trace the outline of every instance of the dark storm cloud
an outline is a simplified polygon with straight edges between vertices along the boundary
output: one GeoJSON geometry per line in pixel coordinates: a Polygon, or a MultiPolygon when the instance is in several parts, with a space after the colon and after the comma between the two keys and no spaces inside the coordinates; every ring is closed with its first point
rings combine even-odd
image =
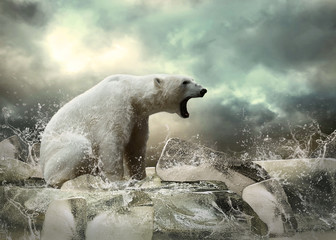
{"type": "Polygon", "coordinates": [[[249,102],[232,98],[224,103],[217,101],[210,104],[201,104],[203,110],[196,113],[200,115],[194,117],[192,126],[198,126],[196,128],[203,137],[209,141],[217,144],[217,148],[222,150],[227,149],[238,151],[242,150],[245,147],[241,140],[247,139],[252,135],[259,134],[263,126],[273,121],[276,117],[276,113],[272,112],[264,104],[259,104],[251,105],[249,102]]]}
{"type": "Polygon", "coordinates": [[[317,121],[320,125],[322,131],[326,133],[330,133],[335,130],[336,122],[336,96],[332,91],[328,94],[312,93],[304,95],[296,96],[291,96],[283,97],[281,102],[277,102],[281,107],[287,114],[287,120],[294,122],[295,120],[290,118],[302,118],[297,120],[307,120],[312,119],[317,121]],[[297,115],[300,113],[301,117],[297,115]]]}
{"type": "Polygon", "coordinates": [[[0,40],[1,44],[0,51],[1,58],[0,62],[1,78],[2,83],[6,82],[9,85],[13,84],[15,86],[19,85],[19,81],[15,76],[23,76],[34,68],[34,72],[38,75],[41,71],[41,67],[39,67],[38,62],[41,62],[41,49],[37,43],[43,35],[43,29],[40,27],[47,23],[46,13],[39,2],[25,1],[9,1],[5,0],[0,2],[0,21],[1,25],[0,34],[0,40]]]}
{"type": "Polygon", "coordinates": [[[253,64],[260,63],[273,69],[281,71],[286,71],[290,69],[298,69],[330,60],[335,61],[336,41],[336,2],[328,1],[329,2],[299,1],[288,1],[285,3],[277,3],[273,5],[274,10],[263,11],[261,16],[258,20],[249,22],[245,25],[243,31],[235,38],[237,44],[234,45],[236,50],[242,54],[238,54],[245,58],[240,61],[253,64]]]}
{"type": "Polygon", "coordinates": [[[0,20],[1,26],[0,33],[1,49],[2,49],[1,53],[5,52],[5,54],[10,51],[15,53],[16,55],[25,54],[32,58],[38,56],[41,52],[37,46],[37,42],[41,37],[43,33],[43,28],[48,22],[52,13],[49,8],[38,2],[28,1],[9,1],[5,0],[0,2],[0,20]]]}
{"type": "Polygon", "coordinates": [[[40,3],[36,2],[25,1],[19,2],[8,0],[2,0],[0,3],[0,9],[2,14],[12,19],[12,20],[21,21],[32,25],[41,26],[45,24],[47,19],[47,18],[40,5],[40,3]]]}
{"type": "MultiPolygon", "coordinates": [[[[264,66],[270,71],[285,76],[289,71],[307,72],[311,71],[308,82],[309,87],[314,91],[315,87],[322,88],[321,83],[327,87],[335,86],[334,69],[336,62],[336,33],[335,29],[336,23],[336,2],[330,1],[254,1],[264,6],[255,9],[256,4],[251,7],[252,11],[230,16],[227,11],[232,10],[224,0],[220,7],[210,5],[206,8],[211,14],[207,20],[212,25],[208,29],[200,27],[199,30],[207,29],[201,40],[203,48],[192,48],[198,44],[191,45],[190,53],[195,53],[200,60],[195,62],[193,69],[200,78],[211,78],[212,83],[217,84],[224,81],[229,84],[243,78],[240,73],[247,73],[260,64],[264,66]]],[[[249,3],[247,1],[241,4],[247,8],[249,3]]]]}
{"type": "Polygon", "coordinates": [[[328,61],[326,61],[318,65],[318,67],[314,73],[309,77],[309,85],[316,93],[323,94],[327,93],[332,93],[336,92],[336,57],[335,58],[328,61]]]}

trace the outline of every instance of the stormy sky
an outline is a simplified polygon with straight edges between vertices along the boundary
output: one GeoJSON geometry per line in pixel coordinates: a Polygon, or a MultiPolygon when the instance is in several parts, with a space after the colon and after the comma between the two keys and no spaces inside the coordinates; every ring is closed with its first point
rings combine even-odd
{"type": "Polygon", "coordinates": [[[275,136],[288,133],[288,126],[317,122],[324,133],[331,133],[336,127],[336,1],[332,0],[216,0],[131,0],[119,1],[101,0],[97,1],[85,0],[0,0],[0,107],[2,111],[0,124],[5,125],[6,121],[17,129],[34,128],[42,119],[48,119],[62,104],[91,87],[108,75],[122,73],[141,75],[155,73],[175,73],[189,75],[209,90],[203,99],[192,99],[188,104],[190,119],[182,119],[175,115],[160,113],[151,117],[149,151],[155,152],[165,139],[175,136],[202,142],[219,150],[241,151],[255,135],[275,136]]]}

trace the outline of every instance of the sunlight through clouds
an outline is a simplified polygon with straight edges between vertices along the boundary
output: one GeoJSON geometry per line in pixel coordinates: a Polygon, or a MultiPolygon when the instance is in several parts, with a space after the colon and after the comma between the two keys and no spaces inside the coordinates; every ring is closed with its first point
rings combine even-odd
{"type": "Polygon", "coordinates": [[[55,60],[60,66],[62,70],[68,73],[75,73],[89,69],[94,71],[98,71],[110,69],[122,69],[132,64],[137,64],[140,60],[140,46],[135,40],[129,37],[117,38],[110,37],[110,45],[102,46],[97,49],[90,48],[90,46],[85,44],[81,38],[72,34],[70,29],[64,28],[54,28],[46,37],[46,48],[51,58],[55,60]]]}
{"type": "Polygon", "coordinates": [[[58,13],[53,22],[49,25],[47,33],[43,42],[45,48],[51,59],[56,62],[63,73],[72,74],[89,71],[100,72],[109,72],[108,74],[114,71],[127,71],[130,66],[137,66],[141,61],[141,45],[136,39],[125,34],[104,31],[104,30],[96,25],[97,18],[96,15],[89,11],[84,11],[66,10],[58,13]]]}

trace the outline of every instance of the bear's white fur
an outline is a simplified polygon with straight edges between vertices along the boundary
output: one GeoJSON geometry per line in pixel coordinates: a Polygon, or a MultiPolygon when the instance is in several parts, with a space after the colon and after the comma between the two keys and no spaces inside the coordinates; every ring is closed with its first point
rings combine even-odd
{"type": "Polygon", "coordinates": [[[187,102],[190,98],[201,97],[206,93],[205,89],[193,81],[190,77],[175,75],[154,74],[145,76],[117,75],[109,76],[95,86],[64,105],[52,118],[46,127],[41,142],[40,163],[43,171],[44,177],[49,185],[58,187],[68,180],[87,173],[99,173],[111,181],[124,179],[124,163],[128,168],[129,174],[132,178],[141,179],[145,177],[145,161],[146,145],[148,137],[148,121],[149,115],[162,111],[177,113],[184,118],[189,117],[186,106],[187,102]]]}

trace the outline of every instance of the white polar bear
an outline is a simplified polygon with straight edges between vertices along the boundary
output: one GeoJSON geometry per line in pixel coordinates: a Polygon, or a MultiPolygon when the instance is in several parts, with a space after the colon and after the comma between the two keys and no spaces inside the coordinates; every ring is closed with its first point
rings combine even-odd
{"type": "Polygon", "coordinates": [[[113,75],[106,78],[98,84],[64,105],[52,118],[46,127],[41,140],[40,163],[46,181],[49,185],[59,187],[66,181],[83,174],[100,174],[111,181],[122,180],[124,176],[124,162],[128,169],[130,177],[137,179],[145,178],[145,161],[146,145],[148,138],[148,121],[149,115],[163,111],[179,114],[183,118],[188,118],[187,101],[191,98],[203,97],[207,90],[195,82],[192,78],[179,75],[172,75],[156,74],[144,76],[120,75],[113,75]]]}

